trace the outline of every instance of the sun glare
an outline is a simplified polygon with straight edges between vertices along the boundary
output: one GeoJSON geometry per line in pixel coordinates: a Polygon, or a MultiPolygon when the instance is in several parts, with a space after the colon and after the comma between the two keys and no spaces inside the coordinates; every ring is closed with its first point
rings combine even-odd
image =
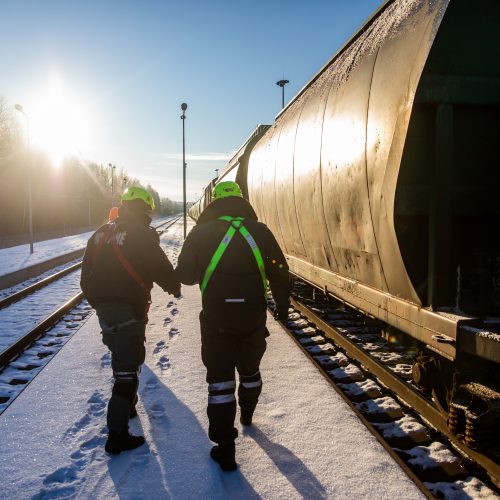
{"type": "Polygon", "coordinates": [[[89,140],[89,129],[88,112],[83,102],[71,95],[64,87],[59,79],[53,78],[46,92],[35,100],[30,115],[30,129],[31,142],[35,148],[45,151],[55,166],[60,166],[64,158],[69,155],[79,155],[88,148],[89,140]]]}

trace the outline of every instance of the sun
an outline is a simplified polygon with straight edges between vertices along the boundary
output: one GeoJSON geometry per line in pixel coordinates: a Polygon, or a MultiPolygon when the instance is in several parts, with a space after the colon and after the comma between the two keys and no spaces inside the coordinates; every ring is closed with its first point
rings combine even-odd
{"type": "Polygon", "coordinates": [[[33,147],[45,152],[56,167],[61,165],[63,159],[69,155],[80,155],[87,149],[89,142],[90,123],[88,118],[89,112],[82,100],[71,95],[59,78],[52,78],[48,87],[44,93],[34,101],[32,111],[29,115],[30,127],[30,139],[33,147]]]}

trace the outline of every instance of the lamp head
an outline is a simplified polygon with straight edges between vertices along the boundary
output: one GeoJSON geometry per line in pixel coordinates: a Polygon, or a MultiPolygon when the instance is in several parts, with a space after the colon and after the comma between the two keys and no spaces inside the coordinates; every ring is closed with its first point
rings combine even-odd
{"type": "Polygon", "coordinates": [[[182,111],[186,111],[186,110],[188,106],[186,103],[182,103],[181,105],[181,109],[182,111]]]}

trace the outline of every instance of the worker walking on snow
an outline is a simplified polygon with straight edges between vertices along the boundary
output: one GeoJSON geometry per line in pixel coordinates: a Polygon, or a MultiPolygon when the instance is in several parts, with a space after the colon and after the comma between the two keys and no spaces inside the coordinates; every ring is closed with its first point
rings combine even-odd
{"type": "Polygon", "coordinates": [[[235,459],[235,440],[238,431],[234,426],[236,411],[236,392],[235,367],[239,374],[238,401],[240,408],[240,420],[243,425],[251,425],[253,415],[262,387],[259,365],[266,348],[266,338],[269,334],[266,325],[266,296],[268,279],[276,306],[276,316],[282,320],[287,318],[289,299],[288,266],[279,245],[266,225],[257,221],[257,217],[250,203],[244,199],[237,182],[220,182],[213,190],[213,201],[201,214],[196,225],[187,237],[178,260],[177,274],[181,282],[187,285],[200,284],[202,303],[200,322],[202,349],[202,360],[207,369],[208,397],[209,438],[218,444],[211,449],[210,455],[224,471],[236,470],[237,466],[235,459]]]}
{"type": "Polygon", "coordinates": [[[145,359],[145,330],[148,319],[147,315],[151,299],[151,290],[154,282],[176,297],[180,297],[180,284],[175,275],[171,264],[159,244],[159,236],[150,225],[154,202],[151,196],[144,188],[130,186],[123,195],[117,218],[100,227],[89,240],[83,260],[81,276],[81,287],[87,300],[96,310],[102,332],[103,343],[111,350],[114,384],[108,405],[107,420],[109,434],[105,447],[106,451],[113,454],[136,448],[145,442],[144,437],[130,435],[128,427],[129,418],[136,416],[137,393],[140,367],[145,359]]]}

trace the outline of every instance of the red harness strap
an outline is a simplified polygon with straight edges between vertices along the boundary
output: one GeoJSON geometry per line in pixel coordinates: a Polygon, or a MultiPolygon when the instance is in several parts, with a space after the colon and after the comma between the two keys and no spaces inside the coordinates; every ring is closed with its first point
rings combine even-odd
{"type": "Polygon", "coordinates": [[[114,232],[111,227],[108,227],[106,231],[104,231],[103,238],[96,244],[92,258],[93,266],[94,268],[97,257],[105,243],[109,243],[119,261],[131,277],[149,294],[150,291],[142,278],[127,259],[118,245],[114,237],[114,232]]]}
{"type": "Polygon", "coordinates": [[[115,239],[111,236],[110,243],[114,252],[118,259],[125,269],[129,274],[143,289],[149,293],[149,290],[139,274],[136,271],[127,259],[117,244],[115,239]]]}

